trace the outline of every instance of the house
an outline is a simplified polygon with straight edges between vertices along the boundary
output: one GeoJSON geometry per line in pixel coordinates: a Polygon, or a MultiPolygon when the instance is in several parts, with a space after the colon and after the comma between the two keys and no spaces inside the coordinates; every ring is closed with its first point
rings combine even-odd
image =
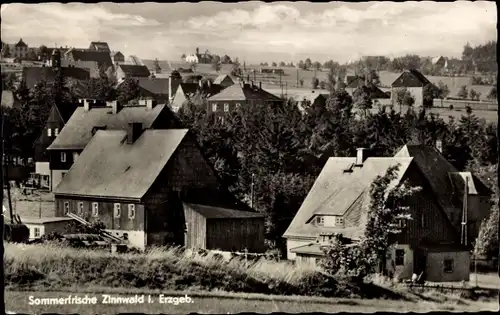
{"type": "Polygon", "coordinates": [[[141,94],[147,97],[154,98],[158,103],[163,104],[169,104],[169,90],[170,78],[160,78],[138,77],[137,81],[142,91],[141,94]]]}
{"type": "Polygon", "coordinates": [[[46,188],[50,188],[51,177],[49,153],[47,149],[58,136],[61,130],[77,108],[77,106],[72,104],[54,104],[51,109],[48,118],[40,135],[34,143],[35,153],[35,173],[40,181],[40,186],[46,188]]]}
{"type": "Polygon", "coordinates": [[[116,66],[116,64],[120,64],[125,62],[125,58],[123,54],[119,51],[115,52],[113,52],[110,54],[113,62],[116,66]]]}
{"type": "MultiPolygon", "coordinates": [[[[390,167],[400,164],[397,179],[390,185],[394,185],[407,181],[411,186],[423,188],[409,199],[409,210],[412,220],[400,220],[401,233],[396,236],[394,250],[388,254],[386,269],[398,278],[411,278],[413,273],[419,274],[424,271],[424,278],[428,281],[469,281],[470,247],[461,244],[460,230],[456,224],[456,218],[460,221],[462,209],[457,199],[449,198],[455,194],[451,187],[450,172],[454,170],[436,148],[417,145],[406,145],[393,157],[369,157],[367,150],[359,149],[356,157],[330,157],[284,235],[287,242],[287,259],[315,261],[323,256],[322,247],[326,246],[332,235],[338,232],[353,243],[358,242],[363,235],[370,203],[370,185],[377,176],[383,176],[390,167]]],[[[490,210],[485,204],[485,209],[469,208],[470,218],[482,216],[490,210]]]]}
{"type": "Polygon", "coordinates": [[[116,69],[116,76],[118,81],[120,81],[126,78],[126,77],[141,78],[145,78],[150,77],[151,74],[146,65],[141,65],[119,64],[116,69]]]}
{"type": "Polygon", "coordinates": [[[28,45],[21,39],[15,44],[14,49],[13,55],[16,59],[17,58],[23,59],[27,57],[28,53],[28,45]]]}
{"type": "Polygon", "coordinates": [[[438,67],[442,69],[443,68],[447,68],[447,58],[442,56],[433,57],[431,61],[433,65],[438,67]]]}
{"type": "Polygon", "coordinates": [[[91,42],[91,43],[88,50],[101,52],[105,52],[109,54],[111,51],[108,44],[106,42],[94,41],[96,42],[91,42]]]}
{"type": "MultiPolygon", "coordinates": [[[[56,77],[57,72],[54,67],[23,67],[22,74],[22,78],[26,84],[29,89],[33,88],[34,86],[44,80],[47,84],[52,84],[56,77]]],[[[90,72],[85,69],[73,67],[61,67],[62,75],[71,82],[84,81],[88,80],[90,77],[90,72]]]]}
{"type": "Polygon", "coordinates": [[[363,88],[369,93],[372,100],[379,99],[387,99],[391,97],[384,92],[374,84],[368,81],[363,78],[357,76],[353,76],[346,84],[345,89],[349,94],[349,95],[353,96],[355,90],[359,88],[363,88]]]}
{"type": "Polygon", "coordinates": [[[207,113],[214,113],[218,119],[223,119],[224,114],[229,112],[241,106],[251,106],[255,104],[263,104],[261,103],[271,104],[284,101],[282,99],[266,91],[261,88],[261,82],[258,87],[252,83],[248,84],[242,81],[240,84],[235,84],[223,90],[219,93],[212,96],[207,99],[207,113]]]}
{"type": "Polygon", "coordinates": [[[201,152],[194,136],[186,129],[144,129],[143,125],[132,120],[126,130],[99,130],[85,148],[79,158],[55,190],[56,215],[63,216],[69,211],[91,222],[98,219],[105,224],[106,231],[129,242],[130,246],[142,249],[151,246],[173,245],[194,248],[217,249],[227,251],[241,251],[246,248],[252,252],[264,252],[264,218],[244,204],[240,202],[222,185],[213,168],[207,161],[201,152]]]}
{"type": "Polygon", "coordinates": [[[214,84],[209,81],[205,83],[202,81],[198,81],[198,83],[181,83],[178,85],[173,98],[170,104],[171,109],[176,112],[188,101],[195,101],[195,99],[200,103],[206,103],[206,99],[222,91],[224,87],[218,84],[214,84]]]}
{"type": "Polygon", "coordinates": [[[301,112],[305,112],[305,107],[307,102],[311,106],[315,107],[318,106],[325,106],[329,96],[329,94],[323,93],[321,91],[311,90],[313,91],[302,92],[298,92],[287,95],[292,99],[297,102],[298,107],[301,112]]]}
{"type": "Polygon", "coordinates": [[[2,90],[1,97],[1,106],[9,108],[20,107],[21,105],[20,101],[16,95],[13,91],[6,90],[2,90]]]}
{"type": "Polygon", "coordinates": [[[45,235],[50,235],[48,234],[55,233],[62,234],[67,233],[69,225],[74,221],[72,218],[66,217],[56,217],[34,218],[28,218],[22,218],[23,224],[27,226],[29,230],[29,240],[39,239],[45,235]]]}
{"type": "Polygon", "coordinates": [[[424,87],[430,84],[432,84],[422,73],[417,70],[409,70],[403,72],[391,85],[391,100],[394,105],[396,102],[396,95],[398,90],[402,89],[406,89],[414,97],[415,101],[414,106],[423,106],[423,95],[424,87]]]}
{"type": "Polygon", "coordinates": [[[141,123],[146,128],[158,129],[163,128],[178,127],[179,122],[175,116],[169,109],[167,105],[161,104],[157,105],[153,100],[147,100],[146,105],[130,106],[123,106],[116,101],[112,102],[104,103],[93,100],[82,100],[78,107],[62,129],[57,137],[47,149],[49,152],[50,167],[51,189],[55,188],[79,156],[85,147],[92,138],[96,131],[101,129],[112,130],[117,130],[126,129],[129,122],[134,122],[141,123]]]}
{"type": "Polygon", "coordinates": [[[235,84],[235,82],[232,77],[226,74],[220,74],[213,82],[213,83],[224,87],[225,88],[235,84]]]}
{"type": "Polygon", "coordinates": [[[86,50],[74,49],[70,49],[65,55],[65,61],[68,66],[72,66],[82,68],[86,68],[90,70],[91,77],[98,77],[100,69],[107,70],[114,65],[109,52],[101,51],[86,50]]]}
{"type": "Polygon", "coordinates": [[[195,64],[199,63],[199,60],[196,54],[189,54],[191,55],[187,55],[184,59],[186,63],[197,63],[195,64]]]}

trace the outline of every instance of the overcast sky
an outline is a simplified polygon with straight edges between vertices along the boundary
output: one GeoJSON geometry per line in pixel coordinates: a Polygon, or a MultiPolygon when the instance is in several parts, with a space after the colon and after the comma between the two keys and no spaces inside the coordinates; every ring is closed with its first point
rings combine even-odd
{"type": "Polygon", "coordinates": [[[238,3],[220,3],[214,2],[162,4],[156,3],[117,4],[113,3],[85,4],[78,3],[64,4],[10,4],[1,6],[1,22],[2,41],[15,44],[21,37],[30,46],[46,45],[52,48],[55,43],[59,46],[88,47],[90,42],[99,40],[108,42],[112,50],[118,50],[127,55],[136,55],[145,59],[160,59],[179,60],[182,53],[193,53],[196,47],[223,55],[237,56],[246,62],[295,61],[309,57],[314,60],[324,61],[330,59],[342,62],[358,58],[363,55],[385,55],[390,57],[411,53],[432,56],[438,55],[460,56],[464,43],[469,42],[473,45],[496,39],[496,8],[494,2],[401,2],[330,3],[284,2],[265,3],[253,1],[238,3]]]}

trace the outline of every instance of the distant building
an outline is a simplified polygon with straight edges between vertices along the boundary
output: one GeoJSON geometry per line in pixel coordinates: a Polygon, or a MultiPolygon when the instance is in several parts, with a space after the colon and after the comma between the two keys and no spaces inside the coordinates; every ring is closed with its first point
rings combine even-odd
{"type": "Polygon", "coordinates": [[[225,88],[235,84],[235,82],[232,77],[226,74],[221,74],[215,79],[213,83],[216,84],[223,86],[225,88]]]}
{"type": "Polygon", "coordinates": [[[398,90],[402,89],[406,89],[412,95],[415,100],[414,106],[422,106],[424,97],[423,92],[426,85],[432,84],[422,73],[417,70],[409,70],[403,72],[391,85],[391,101],[394,105],[396,102],[396,97],[398,90]]]}
{"type": "Polygon", "coordinates": [[[153,246],[182,246],[193,249],[217,249],[225,251],[237,251],[264,252],[264,217],[235,198],[220,181],[214,169],[202,154],[195,137],[186,129],[174,129],[152,130],[135,120],[129,120],[129,124],[125,129],[97,131],[85,148],[80,156],[54,191],[56,207],[56,215],[63,216],[71,212],[91,222],[98,220],[105,225],[105,231],[128,242],[129,246],[143,249],[153,246]]]}
{"type": "Polygon", "coordinates": [[[116,69],[116,77],[118,81],[119,82],[127,77],[136,78],[145,78],[150,77],[151,74],[148,68],[144,65],[119,64],[116,69]]]}
{"type": "Polygon", "coordinates": [[[39,239],[44,236],[53,233],[57,233],[62,235],[68,232],[68,225],[75,221],[71,218],[61,216],[63,217],[55,217],[33,218],[27,217],[22,219],[23,224],[27,226],[30,232],[29,237],[30,240],[39,239]]]}
{"type": "Polygon", "coordinates": [[[209,81],[208,80],[205,84],[202,80],[197,83],[180,83],[177,87],[173,98],[170,105],[171,109],[176,113],[186,102],[191,101],[197,103],[206,104],[206,100],[213,95],[215,95],[223,90],[224,88],[222,85],[214,84],[209,81]]]}
{"type": "Polygon", "coordinates": [[[195,64],[199,63],[199,60],[196,54],[190,54],[192,55],[187,55],[184,60],[185,60],[186,63],[197,63],[195,64]]]}
{"type": "Polygon", "coordinates": [[[353,76],[350,81],[348,81],[346,87],[345,85],[345,90],[352,96],[354,95],[354,91],[359,88],[363,88],[369,93],[372,100],[379,99],[388,99],[391,97],[384,92],[374,84],[358,76],[353,76]]]}
{"type": "Polygon", "coordinates": [[[121,64],[125,62],[125,58],[123,54],[121,52],[117,51],[118,52],[112,52],[111,55],[112,60],[114,64],[114,65],[121,64]]]}
{"type": "Polygon", "coordinates": [[[110,53],[111,51],[108,44],[106,42],[102,42],[96,41],[98,42],[91,42],[90,47],[89,45],[89,50],[94,51],[105,52],[110,53]]]}
{"type": "Polygon", "coordinates": [[[68,66],[72,66],[76,67],[89,69],[91,77],[98,77],[99,75],[100,69],[107,70],[111,67],[113,67],[113,61],[111,60],[110,53],[103,51],[80,50],[78,49],[70,49],[65,55],[65,59],[68,66]]]}
{"type": "Polygon", "coordinates": [[[23,59],[27,57],[28,53],[28,46],[21,38],[17,44],[15,44],[13,55],[13,57],[23,59]]]}
{"type": "Polygon", "coordinates": [[[432,61],[432,64],[439,67],[440,68],[446,68],[447,66],[447,58],[446,58],[442,56],[439,56],[432,58],[431,63],[432,61]]]}

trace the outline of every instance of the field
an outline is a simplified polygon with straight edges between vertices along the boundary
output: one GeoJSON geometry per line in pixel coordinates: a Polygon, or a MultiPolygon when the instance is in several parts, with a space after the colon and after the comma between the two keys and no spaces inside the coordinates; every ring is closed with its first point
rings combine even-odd
{"type": "MultiPolygon", "coordinates": [[[[6,310],[32,314],[39,314],[51,312],[60,313],[96,314],[139,313],[155,314],[162,313],[170,314],[205,313],[216,313],[220,314],[246,312],[265,313],[277,312],[292,313],[320,312],[327,313],[350,312],[370,313],[378,311],[407,312],[452,311],[498,311],[498,304],[496,299],[473,301],[433,294],[433,298],[426,295],[414,300],[391,301],[383,300],[349,299],[333,299],[302,297],[294,297],[286,298],[278,296],[266,296],[254,294],[245,295],[222,292],[218,296],[213,294],[199,294],[185,293],[192,299],[192,303],[180,304],[160,304],[157,297],[161,294],[171,295],[167,292],[149,291],[123,292],[123,291],[108,289],[99,291],[85,292],[78,292],[78,296],[82,297],[86,294],[97,297],[102,302],[101,293],[124,297],[133,296],[133,294],[141,294],[150,295],[156,302],[141,304],[118,304],[112,305],[99,303],[95,305],[29,305],[29,296],[36,298],[50,298],[67,297],[72,291],[61,292],[5,291],[6,310]]],[[[183,292],[176,292],[176,296],[183,296],[183,292]]]]}

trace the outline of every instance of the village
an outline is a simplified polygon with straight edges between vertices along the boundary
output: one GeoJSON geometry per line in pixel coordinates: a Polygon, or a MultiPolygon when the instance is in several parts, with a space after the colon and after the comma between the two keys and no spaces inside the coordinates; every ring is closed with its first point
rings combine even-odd
{"type": "MultiPolygon", "coordinates": [[[[478,295],[490,306],[498,288],[498,234],[493,233],[498,223],[498,119],[496,41],[464,46],[462,59],[443,56],[423,57],[408,54],[400,57],[366,56],[345,63],[304,61],[247,63],[245,59],[195,46],[171,60],[145,59],[113,49],[113,43],[95,39],[86,47],[58,46],[33,48],[22,38],[12,45],[2,41],[2,183],[5,286],[14,297],[21,285],[36,293],[49,289],[67,293],[69,285],[79,285],[86,292],[97,292],[95,288],[155,289],[206,294],[198,298],[218,300],[207,292],[221,290],[230,294],[264,294],[270,296],[309,296],[320,298],[392,299],[396,304],[410,298],[416,306],[426,296],[439,295],[443,301],[425,306],[434,310],[470,295],[477,297],[462,309],[479,307],[478,295]]],[[[413,305],[395,306],[412,312],[413,305]]]]}

